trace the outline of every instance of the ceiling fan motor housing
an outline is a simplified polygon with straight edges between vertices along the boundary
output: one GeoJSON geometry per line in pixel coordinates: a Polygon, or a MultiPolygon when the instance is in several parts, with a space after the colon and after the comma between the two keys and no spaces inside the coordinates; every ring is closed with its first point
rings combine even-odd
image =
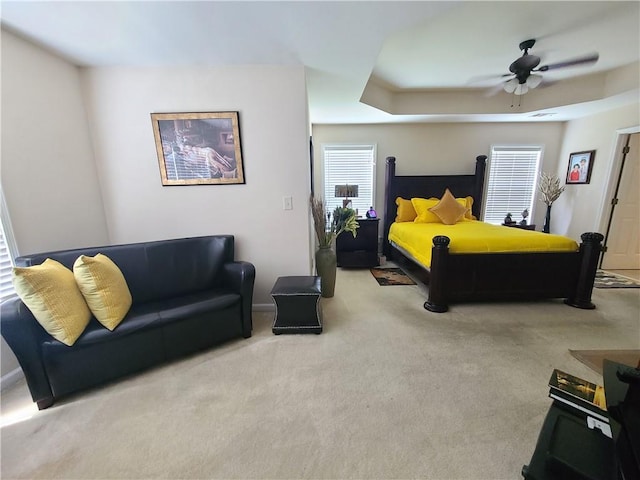
{"type": "Polygon", "coordinates": [[[524,83],[530,74],[533,69],[539,65],[540,61],[540,57],[534,55],[530,55],[526,53],[515,61],[509,66],[509,70],[516,75],[520,83],[524,83]]]}

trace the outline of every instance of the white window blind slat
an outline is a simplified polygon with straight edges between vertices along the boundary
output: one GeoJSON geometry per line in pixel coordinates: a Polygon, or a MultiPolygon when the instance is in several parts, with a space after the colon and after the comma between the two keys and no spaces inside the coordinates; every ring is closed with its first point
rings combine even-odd
{"type": "Polygon", "coordinates": [[[0,189],[0,302],[10,296],[14,295],[15,291],[13,287],[12,278],[13,259],[17,252],[15,248],[15,244],[7,210],[2,191],[0,189]]]}
{"type": "Polygon", "coordinates": [[[488,223],[497,224],[503,223],[506,214],[511,213],[515,221],[519,220],[521,212],[526,208],[532,214],[534,197],[542,152],[542,147],[538,146],[526,147],[497,147],[492,147],[489,164],[485,206],[483,216],[483,220],[488,223]]]}
{"type": "Polygon", "coordinates": [[[12,271],[13,265],[9,251],[1,227],[0,229],[0,302],[6,298],[14,294],[14,290],[12,282],[12,271]]]}
{"type": "Polygon", "coordinates": [[[324,198],[327,210],[331,212],[338,206],[343,206],[343,197],[335,197],[335,185],[358,185],[358,196],[350,199],[352,203],[352,208],[357,210],[359,215],[363,215],[374,203],[375,145],[324,145],[323,149],[324,165],[324,198]]]}

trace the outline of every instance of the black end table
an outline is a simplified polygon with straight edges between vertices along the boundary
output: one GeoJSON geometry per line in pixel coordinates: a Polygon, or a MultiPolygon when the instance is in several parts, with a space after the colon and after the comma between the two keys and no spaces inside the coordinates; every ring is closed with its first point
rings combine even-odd
{"type": "Polygon", "coordinates": [[[272,332],[277,335],[283,333],[311,333],[320,334],[322,330],[320,299],[321,295],[321,284],[319,276],[286,276],[278,278],[271,291],[271,295],[275,303],[276,311],[272,328],[272,332]]]}
{"type": "Polygon", "coordinates": [[[378,227],[379,219],[364,219],[357,219],[359,226],[355,239],[351,233],[345,232],[341,233],[336,239],[336,252],[337,266],[341,267],[362,268],[370,268],[378,265],[378,227]]]}
{"type": "Polygon", "coordinates": [[[522,225],[518,223],[508,224],[502,223],[504,224],[501,225],[510,227],[523,229],[528,230],[535,230],[536,226],[535,224],[530,224],[522,225]]]}

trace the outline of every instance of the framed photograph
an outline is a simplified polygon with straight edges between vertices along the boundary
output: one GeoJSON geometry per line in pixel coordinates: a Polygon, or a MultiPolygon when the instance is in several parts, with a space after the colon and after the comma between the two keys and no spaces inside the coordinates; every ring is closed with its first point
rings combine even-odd
{"type": "Polygon", "coordinates": [[[241,147],[238,112],[212,112],[210,113],[152,113],[151,117],[162,183],[164,185],[233,184],[245,184],[241,147]]]}
{"type": "Polygon", "coordinates": [[[575,152],[570,154],[566,179],[566,184],[589,184],[595,155],[595,150],[589,150],[591,151],[575,152]]]}

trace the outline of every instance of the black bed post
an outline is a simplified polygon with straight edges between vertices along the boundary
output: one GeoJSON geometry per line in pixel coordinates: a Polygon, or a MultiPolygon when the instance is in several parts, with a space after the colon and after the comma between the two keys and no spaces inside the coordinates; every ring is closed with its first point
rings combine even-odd
{"type": "Polygon", "coordinates": [[[476,157],[475,177],[474,194],[474,198],[475,200],[472,207],[472,213],[476,218],[480,219],[481,212],[482,208],[481,208],[483,201],[483,192],[487,155],[481,155],[476,157]]]}
{"type": "Polygon", "coordinates": [[[594,284],[597,265],[602,248],[603,235],[596,232],[589,232],[581,234],[580,255],[581,259],[579,269],[579,274],[575,292],[573,297],[565,299],[566,304],[577,308],[586,309],[594,309],[595,305],[591,301],[591,296],[594,284]]]}
{"type": "Polygon", "coordinates": [[[385,189],[386,195],[384,209],[383,240],[383,254],[390,259],[391,255],[391,247],[388,238],[389,230],[391,225],[395,220],[395,208],[395,197],[392,191],[392,180],[395,176],[395,164],[396,158],[392,156],[386,157],[385,182],[385,189]]]}
{"type": "Polygon", "coordinates": [[[428,290],[428,299],[424,304],[424,308],[432,312],[439,313],[446,312],[448,309],[445,290],[446,286],[446,276],[448,272],[447,264],[448,264],[449,251],[448,246],[450,242],[449,238],[445,236],[434,236],[433,243],[428,290]]]}

